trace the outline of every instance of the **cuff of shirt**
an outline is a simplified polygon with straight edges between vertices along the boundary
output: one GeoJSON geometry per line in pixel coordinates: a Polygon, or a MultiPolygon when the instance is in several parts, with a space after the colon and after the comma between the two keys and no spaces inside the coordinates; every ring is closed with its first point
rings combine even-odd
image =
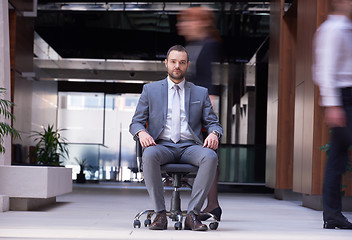
{"type": "Polygon", "coordinates": [[[322,96],[321,99],[321,105],[324,106],[328,107],[333,106],[342,106],[341,96],[340,98],[340,96],[336,97],[338,96],[322,96]]]}
{"type": "Polygon", "coordinates": [[[136,138],[140,138],[138,136],[139,132],[144,131],[148,132],[144,129],[140,129],[142,130],[138,130],[134,136],[136,138]]]}

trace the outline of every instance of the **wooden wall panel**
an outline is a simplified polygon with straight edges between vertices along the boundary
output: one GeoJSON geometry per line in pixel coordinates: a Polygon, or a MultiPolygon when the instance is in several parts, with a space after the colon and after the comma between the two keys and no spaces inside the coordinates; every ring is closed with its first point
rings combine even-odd
{"type": "Polygon", "coordinates": [[[11,4],[17,9],[15,10],[22,11],[33,11],[33,0],[10,0],[11,4]]]}
{"type": "Polygon", "coordinates": [[[282,39],[280,53],[280,63],[282,66],[280,67],[279,90],[278,122],[277,167],[277,184],[276,188],[281,189],[292,189],[293,173],[293,168],[294,124],[294,105],[295,89],[296,43],[296,20],[295,16],[285,16],[282,20],[283,29],[282,30],[282,39]]]}
{"type": "Polygon", "coordinates": [[[275,101],[269,103],[268,101],[267,112],[267,138],[266,161],[266,173],[265,177],[266,179],[265,181],[267,186],[271,188],[276,188],[276,172],[277,166],[276,168],[277,144],[277,122],[278,104],[278,100],[275,101]]]}
{"type": "Polygon", "coordinates": [[[304,79],[304,83],[305,87],[304,92],[304,141],[302,179],[302,193],[311,193],[312,189],[312,178],[313,166],[312,162],[314,145],[313,147],[314,116],[315,106],[314,98],[315,94],[314,91],[315,87],[312,78],[312,51],[313,39],[316,27],[316,20],[317,12],[316,7],[317,1],[313,0],[299,2],[298,8],[300,12],[298,19],[298,24],[301,30],[300,41],[301,47],[300,58],[297,58],[297,64],[300,63],[300,67],[296,71],[301,73],[300,78],[304,79]]]}
{"type": "Polygon", "coordinates": [[[33,55],[34,33],[34,18],[26,18],[21,16],[14,10],[9,10],[9,23],[10,45],[10,53],[11,77],[11,81],[12,101],[13,101],[15,81],[15,73],[20,74],[24,72],[33,72],[33,55]]]}
{"type": "MultiPolygon", "coordinates": [[[[327,18],[329,0],[296,0],[292,6],[296,4],[296,8],[283,15],[283,0],[272,0],[271,5],[269,75],[268,83],[267,152],[266,177],[266,186],[278,189],[292,189],[296,192],[312,195],[321,195],[325,164],[325,153],[321,152],[319,148],[328,142],[329,130],[323,121],[324,115],[323,109],[319,105],[319,90],[314,84],[312,78],[312,40],[317,27],[327,18]]],[[[345,190],[347,196],[352,196],[352,187],[350,183],[345,190]]],[[[344,177],[344,183],[350,182],[348,177],[344,177]]]]}
{"type": "Polygon", "coordinates": [[[15,10],[9,10],[9,23],[10,51],[10,59],[11,79],[11,100],[13,103],[14,99],[14,89],[15,69],[15,59],[16,39],[16,20],[17,18],[15,10]]]}
{"type": "Polygon", "coordinates": [[[302,159],[303,159],[304,139],[304,130],[303,126],[304,112],[304,83],[297,85],[296,87],[295,98],[295,117],[294,140],[294,156],[293,179],[293,190],[296,192],[302,192],[302,180],[303,174],[302,170],[303,166],[302,159]]]}
{"type": "Polygon", "coordinates": [[[295,138],[299,138],[295,141],[295,145],[294,160],[294,180],[293,191],[310,194],[312,185],[312,168],[313,146],[313,131],[314,127],[313,123],[314,113],[314,85],[312,79],[312,72],[311,68],[312,64],[312,41],[316,26],[316,0],[307,0],[305,1],[298,1],[297,12],[297,48],[296,71],[296,90],[295,127],[295,138]],[[303,114],[302,111],[301,106],[303,109],[303,114]]]}
{"type": "MultiPolygon", "coordinates": [[[[10,56],[11,78],[11,100],[16,104],[12,112],[15,114],[16,120],[13,125],[18,130],[24,135],[24,133],[29,132],[28,128],[30,129],[31,125],[27,121],[31,122],[31,114],[27,114],[32,110],[31,100],[32,90],[32,82],[22,77],[22,73],[27,72],[33,72],[33,54],[34,32],[34,18],[26,18],[22,16],[18,9],[9,11],[9,24],[10,46],[10,56]]],[[[25,144],[26,140],[26,136],[22,136],[22,140],[17,140],[13,143],[25,144]]]]}
{"type": "Polygon", "coordinates": [[[283,5],[282,4],[282,0],[271,0],[270,21],[270,32],[269,55],[268,78],[268,90],[267,113],[267,143],[266,166],[266,185],[272,188],[276,188],[276,162],[277,140],[277,122],[278,100],[278,81],[279,77],[280,47],[281,24],[282,14],[281,10],[283,5]]]}
{"type": "Polygon", "coordinates": [[[16,39],[16,19],[17,19],[15,10],[9,10],[9,25],[10,43],[10,61],[11,69],[14,69],[15,67],[15,57],[16,39]]]}
{"type": "Polygon", "coordinates": [[[313,148],[313,157],[312,182],[312,186],[311,195],[322,195],[322,188],[325,168],[326,158],[326,153],[321,151],[319,148],[329,142],[329,129],[326,125],[324,119],[324,109],[318,105],[319,101],[319,90],[317,86],[315,88],[315,98],[314,125],[313,148]]]}
{"type": "Polygon", "coordinates": [[[276,189],[292,189],[293,154],[294,98],[295,62],[296,42],[296,22],[294,18],[288,17],[284,17],[284,12],[283,7],[284,1],[280,0],[271,1],[270,34],[269,78],[268,81],[268,88],[267,137],[266,185],[276,189]]]}
{"type": "MultiPolygon", "coordinates": [[[[324,109],[319,105],[320,97],[319,87],[315,86],[315,95],[314,100],[315,104],[314,119],[314,124],[313,147],[313,164],[312,188],[311,195],[322,195],[322,189],[324,174],[326,159],[326,153],[321,151],[320,147],[326,144],[329,140],[329,130],[324,121],[324,109]]],[[[317,9],[316,28],[318,28],[322,22],[326,20],[329,10],[329,4],[327,0],[323,1],[317,1],[317,9]]]]}
{"type": "MultiPolygon", "coordinates": [[[[324,120],[324,109],[319,106],[319,91],[318,87],[314,85],[312,78],[312,43],[314,34],[317,28],[327,18],[329,4],[329,0],[313,1],[315,0],[304,1],[300,0],[298,3],[298,18],[297,57],[296,100],[295,119],[295,140],[294,163],[294,178],[293,191],[314,195],[321,195],[323,181],[326,156],[319,148],[329,141],[329,130],[326,126],[324,120]],[[303,111],[299,108],[303,107],[303,111]]],[[[346,195],[350,196],[352,192],[352,187],[346,187],[346,195]]]]}
{"type": "Polygon", "coordinates": [[[16,71],[23,72],[33,72],[33,56],[34,34],[34,18],[26,18],[21,16],[17,16],[16,25],[16,52],[15,65],[16,71]]]}

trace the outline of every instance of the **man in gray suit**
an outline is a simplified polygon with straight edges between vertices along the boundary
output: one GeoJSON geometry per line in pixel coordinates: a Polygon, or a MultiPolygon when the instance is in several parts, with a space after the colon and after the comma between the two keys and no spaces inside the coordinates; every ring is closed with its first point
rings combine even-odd
{"type": "Polygon", "coordinates": [[[199,167],[197,175],[194,181],[191,197],[188,207],[184,228],[199,231],[206,231],[208,227],[200,222],[199,217],[200,210],[206,198],[216,172],[218,159],[215,151],[218,147],[219,139],[222,134],[222,128],[213,110],[206,88],[197,86],[185,80],[185,75],[190,63],[187,52],[184,47],[177,45],[169,49],[165,63],[168,74],[167,78],[163,80],[144,85],[130,128],[130,132],[137,141],[138,138],[143,148],[142,162],[145,182],[150,198],[154,204],[157,214],[149,229],[154,230],[160,230],[167,229],[167,223],[165,203],[163,193],[163,184],[161,178],[160,166],[169,163],[189,163],[199,167]],[[201,132],[202,127],[206,128],[208,135],[204,141],[201,132]]]}

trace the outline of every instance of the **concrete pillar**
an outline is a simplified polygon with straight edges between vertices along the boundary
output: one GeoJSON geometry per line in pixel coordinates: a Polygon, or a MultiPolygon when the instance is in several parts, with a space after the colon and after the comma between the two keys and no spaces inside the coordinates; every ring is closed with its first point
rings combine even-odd
{"type": "MultiPolygon", "coordinates": [[[[10,55],[9,34],[9,30],[8,1],[0,1],[0,87],[3,87],[7,89],[6,99],[10,100],[11,98],[10,93],[11,95],[11,89],[10,66],[10,55]]],[[[0,154],[0,165],[11,165],[11,138],[7,136],[4,142],[6,150],[7,150],[5,154],[0,154]]],[[[4,119],[0,117],[0,121],[3,121],[4,119]]]]}
{"type": "MultiPolygon", "coordinates": [[[[11,90],[10,67],[10,53],[9,36],[9,32],[8,1],[6,0],[4,1],[0,1],[0,87],[8,89],[7,93],[5,98],[9,100],[11,99],[11,90]]],[[[0,154],[0,165],[11,165],[11,137],[6,137],[4,141],[4,145],[6,150],[5,154],[0,154]]],[[[0,212],[9,211],[9,196],[3,195],[0,191],[0,212]]],[[[4,118],[0,117],[0,121],[4,121],[4,118]]],[[[5,183],[0,181],[0,184],[7,184],[5,183]]]]}
{"type": "Polygon", "coordinates": [[[0,212],[4,212],[9,211],[10,205],[9,197],[4,195],[0,195],[0,212]]]}

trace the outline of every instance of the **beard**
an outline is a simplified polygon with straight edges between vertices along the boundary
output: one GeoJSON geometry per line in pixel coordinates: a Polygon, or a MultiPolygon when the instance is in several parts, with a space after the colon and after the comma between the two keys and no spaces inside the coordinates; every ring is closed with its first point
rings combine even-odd
{"type": "Polygon", "coordinates": [[[183,72],[180,70],[178,71],[180,71],[179,75],[175,75],[172,70],[168,72],[169,76],[174,79],[177,80],[182,80],[185,76],[185,72],[183,72]]]}

